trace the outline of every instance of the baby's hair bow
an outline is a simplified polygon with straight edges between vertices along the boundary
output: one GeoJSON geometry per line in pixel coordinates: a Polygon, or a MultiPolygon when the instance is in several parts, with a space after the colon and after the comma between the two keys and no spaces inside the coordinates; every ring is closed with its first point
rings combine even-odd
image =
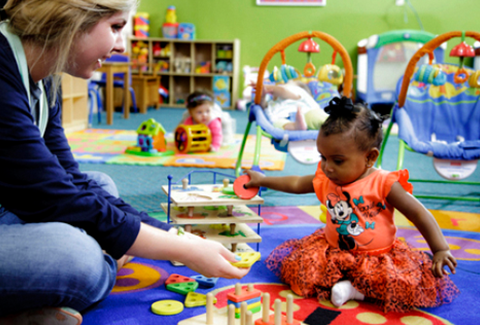
{"type": "Polygon", "coordinates": [[[324,109],[325,112],[331,115],[340,115],[346,113],[347,111],[351,113],[360,111],[354,106],[354,105],[351,99],[347,97],[344,96],[340,98],[336,97],[332,99],[329,103],[324,109]]]}

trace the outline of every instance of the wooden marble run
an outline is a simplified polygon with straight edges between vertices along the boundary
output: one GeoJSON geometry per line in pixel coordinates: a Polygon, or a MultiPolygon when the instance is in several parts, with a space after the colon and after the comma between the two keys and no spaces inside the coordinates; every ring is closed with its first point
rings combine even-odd
{"type": "Polygon", "coordinates": [[[286,313],[282,315],[282,300],[276,299],[274,303],[274,311],[270,310],[270,294],[261,292],[253,288],[253,284],[249,284],[246,289],[242,288],[240,283],[237,283],[234,292],[228,295],[228,306],[220,309],[214,307],[214,298],[212,293],[207,293],[206,304],[206,314],[200,315],[180,321],[178,325],[279,325],[305,325],[304,323],[294,319],[293,314],[294,309],[293,298],[291,294],[287,295],[286,302],[286,313]],[[247,301],[259,300],[250,304],[256,307],[248,307],[247,301]],[[237,303],[240,303],[240,308],[236,307],[237,303]]]}
{"type": "MultiPolygon", "coordinates": [[[[247,243],[257,243],[257,252],[261,241],[260,232],[260,225],[264,220],[260,217],[261,206],[264,202],[259,193],[246,189],[241,185],[235,185],[243,189],[242,199],[237,195],[230,183],[234,176],[212,171],[192,171],[176,182],[172,182],[172,176],[168,175],[168,185],[163,185],[162,189],[168,198],[167,203],[162,203],[161,207],[166,214],[168,222],[176,225],[183,226],[186,231],[221,243],[234,252],[253,251],[247,243]],[[192,173],[213,173],[213,184],[192,184],[192,173]],[[257,214],[246,205],[259,205],[257,214]],[[257,232],[252,229],[247,224],[257,224],[257,232]],[[223,177],[222,184],[216,183],[219,175],[223,177]],[[239,244],[243,247],[238,250],[239,244]]],[[[241,181],[246,182],[242,177],[241,181]]]]}

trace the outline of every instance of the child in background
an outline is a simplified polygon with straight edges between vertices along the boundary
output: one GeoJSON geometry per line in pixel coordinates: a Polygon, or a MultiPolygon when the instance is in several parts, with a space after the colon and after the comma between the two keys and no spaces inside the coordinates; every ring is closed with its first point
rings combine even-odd
{"type": "Polygon", "coordinates": [[[213,111],[214,105],[213,95],[208,91],[195,91],[187,97],[187,107],[189,115],[183,123],[184,125],[205,124],[210,129],[212,142],[210,147],[210,151],[218,151],[222,144],[223,136],[222,129],[222,125],[220,117],[216,117],[213,111]]]}
{"type": "Polygon", "coordinates": [[[373,167],[378,155],[383,136],[382,121],[373,111],[361,105],[354,105],[349,98],[333,98],[325,110],[330,115],[322,126],[317,139],[317,148],[322,157],[315,175],[300,176],[268,177],[253,171],[245,171],[252,177],[246,188],[264,186],[275,190],[297,194],[315,192],[322,204],[326,206],[329,213],[325,227],[303,238],[288,240],[276,248],[266,260],[268,268],[281,276],[281,280],[289,285],[296,294],[306,297],[316,297],[320,300],[329,298],[335,306],[341,306],[349,300],[368,300],[381,306],[384,311],[404,311],[418,307],[435,307],[452,301],[460,292],[447,275],[446,266],[454,273],[457,262],[450,252],[449,247],[436,221],[430,212],[412,195],[412,186],[408,181],[408,170],[390,172],[373,167]],[[395,208],[408,218],[420,231],[433,253],[433,258],[421,251],[412,250],[408,245],[396,237],[396,229],[393,216],[395,208]]]}
{"type": "Polygon", "coordinates": [[[261,106],[265,109],[265,113],[274,127],[286,130],[319,130],[321,126],[328,116],[314,99],[308,86],[304,83],[298,80],[289,80],[286,84],[274,85],[263,85],[262,101],[261,106]],[[272,96],[272,100],[265,100],[267,94],[272,96]],[[290,117],[295,114],[295,120],[293,123],[290,117]]]}

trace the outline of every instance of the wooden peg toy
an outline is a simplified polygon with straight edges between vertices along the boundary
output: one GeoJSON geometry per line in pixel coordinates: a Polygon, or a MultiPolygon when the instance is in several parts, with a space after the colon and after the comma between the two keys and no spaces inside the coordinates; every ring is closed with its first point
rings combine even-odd
{"type": "Polygon", "coordinates": [[[244,185],[250,181],[250,176],[245,174],[245,175],[240,176],[234,181],[234,185],[233,186],[235,194],[240,198],[246,200],[251,199],[257,195],[260,188],[256,187],[252,187],[247,189],[244,185]]]}
{"type": "Polygon", "coordinates": [[[188,187],[188,184],[189,182],[187,178],[183,178],[185,179],[182,179],[182,187],[185,191],[188,187]]]}

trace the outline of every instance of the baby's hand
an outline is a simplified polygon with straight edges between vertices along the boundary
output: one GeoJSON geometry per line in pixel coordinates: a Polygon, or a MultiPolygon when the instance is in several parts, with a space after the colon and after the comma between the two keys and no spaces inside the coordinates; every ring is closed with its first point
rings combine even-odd
{"type": "Polygon", "coordinates": [[[245,188],[255,187],[259,187],[263,185],[261,185],[261,181],[265,176],[264,174],[254,171],[250,170],[246,170],[243,172],[247,174],[250,176],[250,180],[248,183],[244,184],[245,188]]]}
{"type": "Polygon", "coordinates": [[[445,275],[450,274],[443,268],[446,264],[454,275],[456,272],[455,267],[456,269],[457,263],[457,262],[455,258],[454,258],[449,250],[441,250],[443,251],[438,251],[434,254],[432,264],[432,270],[433,274],[437,277],[443,277],[443,275],[445,275]]]}

